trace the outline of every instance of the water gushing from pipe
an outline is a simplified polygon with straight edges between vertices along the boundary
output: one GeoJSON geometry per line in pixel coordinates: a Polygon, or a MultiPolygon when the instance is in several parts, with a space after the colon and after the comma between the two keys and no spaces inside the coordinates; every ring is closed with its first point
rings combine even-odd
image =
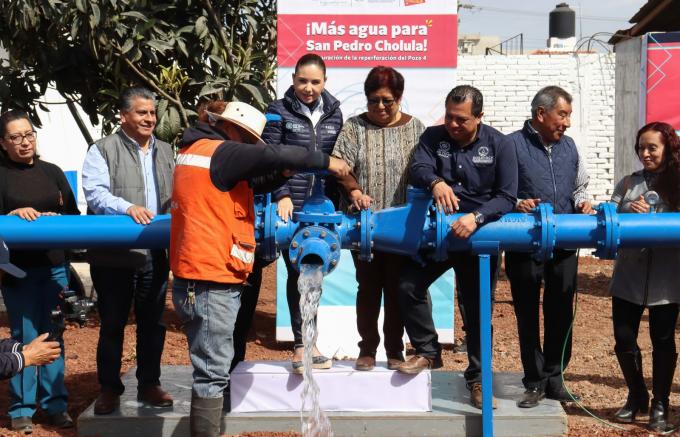
{"type": "Polygon", "coordinates": [[[298,282],[298,287],[300,294],[300,308],[302,319],[302,332],[304,348],[303,361],[304,371],[303,375],[304,381],[303,391],[301,395],[302,401],[300,413],[301,419],[301,432],[304,437],[332,437],[333,433],[329,419],[320,407],[319,398],[319,388],[314,379],[312,367],[313,351],[318,335],[316,324],[316,316],[321,295],[321,289],[323,278],[322,265],[316,264],[301,264],[298,282]],[[308,404],[309,410],[305,411],[308,404]]]}

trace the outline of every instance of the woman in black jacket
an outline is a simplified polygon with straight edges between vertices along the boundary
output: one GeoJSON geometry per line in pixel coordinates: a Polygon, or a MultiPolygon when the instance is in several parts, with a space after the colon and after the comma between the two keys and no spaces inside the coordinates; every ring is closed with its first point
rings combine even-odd
{"type": "MultiPolygon", "coordinates": [[[[30,222],[40,217],[61,214],[79,214],[74,196],[62,170],[55,165],[41,160],[36,151],[37,134],[28,116],[21,111],[9,111],[0,116],[0,142],[2,159],[0,163],[0,214],[17,216],[30,222]]],[[[68,284],[68,265],[63,250],[15,250],[11,255],[12,262],[28,273],[24,279],[6,277],[1,288],[9,319],[12,338],[27,345],[40,334],[50,331],[52,323],[50,314],[60,303],[60,293],[68,284]]],[[[32,417],[38,407],[46,413],[50,424],[60,427],[70,427],[74,425],[67,412],[67,393],[64,383],[64,363],[62,342],[62,355],[51,364],[21,372],[12,378],[9,383],[11,396],[9,411],[12,429],[26,433],[32,431],[32,417]]]]}
{"type": "MultiPolygon", "coordinates": [[[[307,54],[298,59],[293,76],[293,84],[286,92],[283,98],[272,102],[269,106],[267,112],[275,116],[266,124],[262,137],[267,144],[284,144],[302,147],[312,150],[320,150],[329,155],[332,151],[343,122],[339,101],[325,90],[326,78],[326,66],[321,57],[315,54],[307,54]]],[[[300,295],[297,287],[298,273],[292,266],[285,250],[283,256],[288,271],[287,288],[287,298],[294,338],[294,354],[292,362],[293,373],[303,373],[302,359],[303,349],[301,328],[302,322],[299,305],[300,295]]],[[[311,191],[312,177],[308,174],[302,173],[294,176],[282,187],[272,193],[272,200],[278,202],[278,215],[285,221],[289,220],[295,210],[299,210],[311,191]]],[[[313,354],[313,367],[319,369],[329,369],[332,364],[330,359],[320,354],[315,344],[313,354]]]]}

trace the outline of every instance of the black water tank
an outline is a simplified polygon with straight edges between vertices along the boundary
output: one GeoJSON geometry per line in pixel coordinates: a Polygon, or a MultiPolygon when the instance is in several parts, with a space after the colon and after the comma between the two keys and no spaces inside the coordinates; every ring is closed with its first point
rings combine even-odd
{"type": "Polygon", "coordinates": [[[555,6],[557,7],[549,13],[549,37],[565,39],[575,36],[575,11],[571,9],[567,3],[561,3],[555,6]]]}

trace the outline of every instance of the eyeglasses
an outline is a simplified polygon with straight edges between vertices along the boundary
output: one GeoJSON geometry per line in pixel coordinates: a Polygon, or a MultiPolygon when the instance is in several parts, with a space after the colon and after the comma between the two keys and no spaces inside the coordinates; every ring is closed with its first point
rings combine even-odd
{"type": "Polygon", "coordinates": [[[367,102],[369,106],[375,106],[380,104],[381,103],[387,108],[391,107],[395,102],[395,99],[377,98],[368,98],[367,102]]]}
{"type": "Polygon", "coordinates": [[[25,134],[21,134],[11,135],[10,136],[6,138],[14,145],[21,145],[25,139],[32,143],[36,141],[37,133],[34,131],[25,134]]]}

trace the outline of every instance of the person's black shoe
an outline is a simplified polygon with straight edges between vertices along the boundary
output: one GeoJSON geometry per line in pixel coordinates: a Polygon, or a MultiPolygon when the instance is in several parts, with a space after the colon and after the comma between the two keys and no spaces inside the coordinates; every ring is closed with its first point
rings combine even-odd
{"type": "Polygon", "coordinates": [[[539,405],[539,402],[546,397],[545,391],[538,387],[531,388],[527,388],[521,398],[517,403],[518,407],[523,408],[533,408],[539,405]]]}
{"type": "Polygon", "coordinates": [[[563,402],[567,403],[582,400],[579,396],[573,393],[570,394],[563,386],[556,390],[547,390],[545,394],[546,398],[559,401],[559,402],[563,402]]]}
{"type": "Polygon", "coordinates": [[[65,411],[57,413],[51,414],[48,415],[47,420],[49,425],[55,427],[62,429],[68,428],[72,428],[74,425],[73,421],[69,414],[65,411]]]}

